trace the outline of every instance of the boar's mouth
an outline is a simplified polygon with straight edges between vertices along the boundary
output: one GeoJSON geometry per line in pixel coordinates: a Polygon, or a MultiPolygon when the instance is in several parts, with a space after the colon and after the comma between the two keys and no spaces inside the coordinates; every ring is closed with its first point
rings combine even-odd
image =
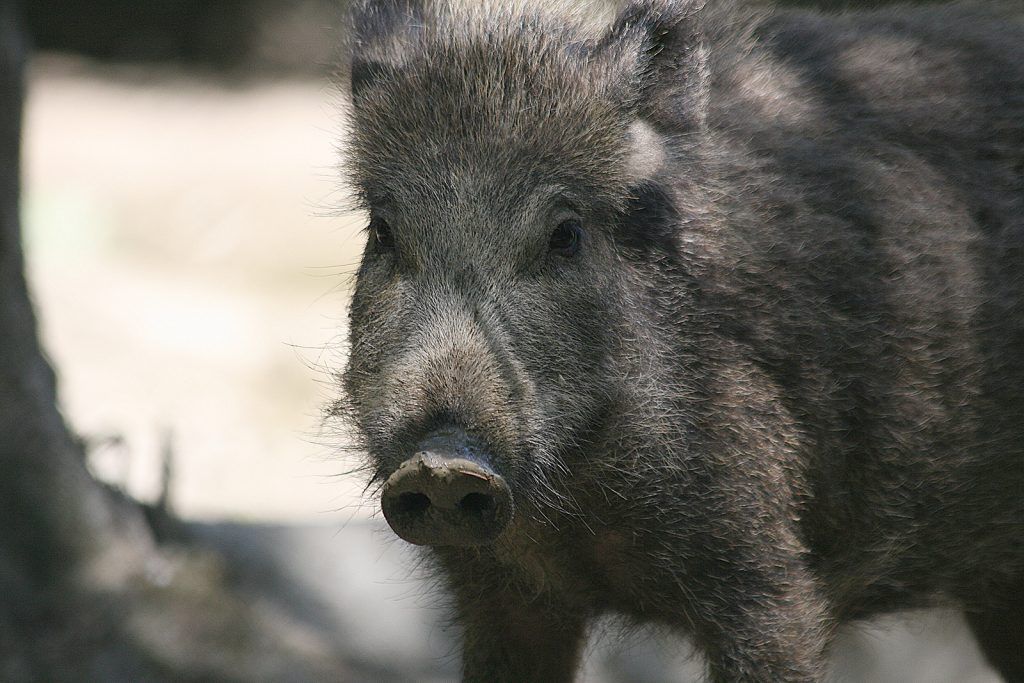
{"type": "Polygon", "coordinates": [[[467,446],[469,438],[460,430],[447,430],[435,433],[423,441],[415,455],[401,464],[386,480],[382,489],[381,506],[385,518],[398,536],[415,545],[452,546],[470,546],[491,543],[507,528],[514,515],[513,497],[507,482],[467,446]]]}

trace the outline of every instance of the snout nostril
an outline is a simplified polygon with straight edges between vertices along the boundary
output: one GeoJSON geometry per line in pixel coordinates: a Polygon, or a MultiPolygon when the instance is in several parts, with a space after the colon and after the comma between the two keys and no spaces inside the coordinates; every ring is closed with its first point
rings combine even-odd
{"type": "Polygon", "coordinates": [[[430,499],[426,494],[415,492],[407,492],[401,494],[398,499],[397,506],[397,511],[407,514],[419,514],[425,512],[431,505],[430,499]]]}
{"type": "Polygon", "coordinates": [[[513,498],[507,482],[485,462],[457,455],[473,455],[460,446],[461,441],[453,444],[442,442],[429,444],[397,468],[383,484],[381,494],[381,510],[390,527],[404,540],[419,545],[442,546],[479,546],[494,542],[509,526],[514,514],[513,498]]]}
{"type": "Polygon", "coordinates": [[[495,502],[492,496],[482,493],[474,492],[466,495],[459,501],[459,507],[465,512],[476,515],[481,515],[491,511],[495,506],[495,502]]]}

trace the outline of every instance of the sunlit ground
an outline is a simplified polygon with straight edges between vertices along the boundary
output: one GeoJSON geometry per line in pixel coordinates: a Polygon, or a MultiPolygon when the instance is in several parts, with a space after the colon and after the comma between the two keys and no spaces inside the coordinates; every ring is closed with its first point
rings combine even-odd
{"type": "Polygon", "coordinates": [[[350,515],[360,496],[357,478],[334,476],[352,466],[332,449],[339,437],[321,431],[318,411],[334,392],[326,371],[340,367],[348,281],[361,245],[359,215],[336,215],[344,203],[337,167],[341,122],[334,91],[324,81],[288,82],[243,86],[151,71],[100,72],[50,58],[33,65],[26,116],[24,213],[30,278],[40,315],[44,342],[59,372],[62,405],[74,428],[88,439],[121,435],[125,445],[98,447],[91,458],[95,472],[145,501],[157,495],[163,433],[171,433],[175,459],[171,503],[186,518],[319,519],[337,512],[350,515]]]}

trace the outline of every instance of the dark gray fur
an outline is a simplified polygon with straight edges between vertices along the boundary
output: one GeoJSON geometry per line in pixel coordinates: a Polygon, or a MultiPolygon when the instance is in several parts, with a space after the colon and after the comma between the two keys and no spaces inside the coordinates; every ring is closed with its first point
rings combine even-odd
{"type": "Polygon", "coordinates": [[[715,681],[815,681],[824,675],[828,646],[839,624],[883,612],[944,602],[963,606],[989,659],[1012,681],[1024,681],[1024,95],[1024,19],[1019,5],[908,8],[835,16],[793,12],[759,15],[722,5],[702,9],[685,1],[636,0],[608,27],[549,11],[433,6],[395,1],[356,4],[349,167],[367,210],[389,224],[394,246],[370,236],[351,308],[351,357],[335,412],[353,417],[378,483],[387,477],[433,427],[455,423],[485,442],[519,505],[514,524],[491,546],[429,550],[451,591],[464,635],[464,668],[467,681],[571,681],[589,622],[606,611],[680,628],[703,649],[715,681]],[[548,253],[548,238],[560,218],[575,211],[586,231],[580,255],[571,259],[548,253]]]}

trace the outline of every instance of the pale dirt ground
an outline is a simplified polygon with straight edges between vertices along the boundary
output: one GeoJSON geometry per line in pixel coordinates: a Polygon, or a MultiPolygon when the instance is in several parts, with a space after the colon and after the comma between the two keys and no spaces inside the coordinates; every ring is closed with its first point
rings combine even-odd
{"type": "Polygon", "coordinates": [[[86,436],[123,434],[125,449],[101,448],[93,458],[97,472],[145,501],[157,495],[161,433],[171,430],[176,448],[172,503],[183,517],[259,520],[317,520],[351,511],[359,499],[355,479],[334,477],[349,466],[332,450],[338,439],[320,430],[319,409],[332,393],[326,372],[340,366],[348,276],[361,248],[361,217],[329,215],[343,205],[335,149],[341,125],[328,84],[310,81],[234,88],[172,74],[155,78],[151,72],[119,72],[119,76],[76,73],[74,64],[49,62],[34,65],[25,126],[25,219],[29,272],[41,318],[43,339],[60,373],[62,403],[74,427],[86,436]]]}
{"type": "MultiPolygon", "coordinates": [[[[92,461],[94,472],[143,500],[153,500],[159,485],[161,433],[172,432],[176,467],[170,499],[179,515],[200,523],[206,534],[268,581],[286,609],[346,655],[361,681],[452,681],[455,669],[450,637],[437,626],[445,614],[410,568],[411,554],[371,516],[375,506],[361,503],[359,479],[337,475],[354,464],[338,455],[339,436],[322,432],[318,410],[332,394],[328,373],[341,367],[348,279],[361,247],[360,216],[331,215],[345,203],[338,178],[336,143],[342,123],[331,87],[316,81],[234,86],[183,74],[97,70],[51,59],[34,64],[26,119],[24,208],[30,278],[41,318],[43,338],[60,374],[63,409],[76,429],[87,437],[122,434],[125,447],[98,449],[92,461]]],[[[957,616],[936,612],[854,629],[838,650],[836,680],[878,683],[994,683],[957,616]]],[[[641,634],[619,645],[613,631],[592,648],[583,682],[688,680],[695,670],[679,640],[641,634]]]]}

